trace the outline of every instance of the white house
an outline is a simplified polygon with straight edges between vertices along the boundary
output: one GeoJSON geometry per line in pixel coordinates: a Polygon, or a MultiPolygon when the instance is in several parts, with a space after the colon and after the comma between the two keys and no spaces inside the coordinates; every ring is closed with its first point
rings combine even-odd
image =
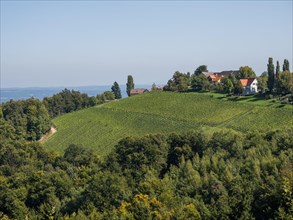
{"type": "Polygon", "coordinates": [[[244,95],[248,95],[257,93],[258,92],[257,79],[255,78],[242,78],[244,79],[240,79],[240,81],[244,89],[244,95]]]}

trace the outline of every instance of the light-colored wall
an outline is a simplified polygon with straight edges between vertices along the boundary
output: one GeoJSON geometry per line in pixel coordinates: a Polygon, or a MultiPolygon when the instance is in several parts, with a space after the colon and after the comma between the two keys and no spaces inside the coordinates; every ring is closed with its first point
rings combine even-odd
{"type": "Polygon", "coordinates": [[[256,79],[255,79],[250,86],[244,87],[244,93],[245,95],[254,94],[258,92],[258,85],[257,85],[258,83],[256,79]]]}
{"type": "Polygon", "coordinates": [[[256,79],[255,79],[251,85],[250,88],[251,93],[257,93],[258,92],[258,88],[257,83],[258,83],[256,79]]]}

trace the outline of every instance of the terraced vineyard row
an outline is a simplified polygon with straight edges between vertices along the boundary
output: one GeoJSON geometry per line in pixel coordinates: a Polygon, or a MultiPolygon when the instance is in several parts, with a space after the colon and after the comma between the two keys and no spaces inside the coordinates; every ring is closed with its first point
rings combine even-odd
{"type": "Polygon", "coordinates": [[[214,126],[232,118],[237,115],[250,111],[254,106],[239,104],[238,103],[226,102],[202,94],[194,93],[185,93],[157,92],[155,93],[151,93],[140,96],[131,97],[117,102],[112,102],[105,106],[105,108],[120,109],[131,112],[138,112],[157,115],[162,117],[180,119],[186,121],[191,121],[202,124],[214,126]]]}
{"type": "Polygon", "coordinates": [[[62,152],[70,143],[80,144],[98,151],[100,155],[105,155],[109,153],[117,142],[122,138],[126,136],[140,136],[152,133],[160,133],[183,132],[203,126],[213,129],[221,128],[225,127],[243,131],[256,130],[266,130],[275,129],[286,126],[293,126],[293,111],[289,108],[280,108],[252,105],[241,103],[220,100],[203,94],[193,93],[184,93],[153,92],[148,94],[128,98],[122,100],[64,115],[55,119],[54,122],[58,130],[45,144],[48,148],[57,150],[62,152]]]}

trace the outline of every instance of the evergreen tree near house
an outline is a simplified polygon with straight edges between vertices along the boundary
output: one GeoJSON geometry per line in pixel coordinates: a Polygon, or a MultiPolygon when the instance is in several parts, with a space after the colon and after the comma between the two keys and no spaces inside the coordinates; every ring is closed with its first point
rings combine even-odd
{"type": "Polygon", "coordinates": [[[207,78],[204,74],[194,74],[191,78],[191,84],[192,88],[196,91],[209,91],[210,87],[210,83],[207,78]]]}
{"type": "Polygon", "coordinates": [[[284,59],[283,70],[284,71],[289,71],[290,73],[289,61],[286,59],[284,59]]]}
{"type": "Polygon", "coordinates": [[[126,87],[128,88],[126,88],[128,96],[130,96],[130,93],[131,89],[134,89],[134,84],[133,77],[130,75],[129,74],[127,78],[127,82],[126,87]]]}
{"type": "Polygon", "coordinates": [[[112,92],[114,93],[115,99],[121,99],[122,97],[120,88],[118,82],[117,84],[116,80],[111,88],[112,92]]]}
{"type": "Polygon", "coordinates": [[[274,80],[275,78],[274,73],[274,69],[273,58],[270,57],[268,61],[267,70],[268,68],[268,88],[270,92],[273,92],[274,86],[274,80]]]}
{"type": "Polygon", "coordinates": [[[277,61],[276,68],[276,79],[280,78],[279,77],[280,72],[280,68],[279,61],[277,61]]]}
{"type": "Polygon", "coordinates": [[[178,71],[176,71],[173,76],[167,83],[167,84],[164,88],[164,90],[169,91],[176,91],[183,92],[188,90],[188,86],[190,85],[189,78],[187,75],[187,74],[182,73],[178,71]]]}
{"type": "Polygon", "coordinates": [[[231,93],[234,91],[234,86],[232,81],[228,78],[227,78],[224,83],[224,90],[225,92],[230,94],[231,93]]]}
{"type": "Polygon", "coordinates": [[[258,83],[258,90],[262,93],[266,92],[268,88],[268,84],[267,86],[268,80],[268,74],[267,72],[263,72],[257,79],[258,83]]]}
{"type": "Polygon", "coordinates": [[[235,85],[236,85],[239,80],[237,79],[233,73],[231,73],[230,75],[229,73],[228,79],[230,79],[234,86],[235,85]]]}
{"type": "Polygon", "coordinates": [[[239,95],[243,93],[244,91],[244,89],[240,81],[238,80],[234,85],[234,94],[238,94],[239,95]]]}
{"type": "Polygon", "coordinates": [[[293,93],[293,73],[291,73],[288,71],[284,71],[279,74],[279,77],[275,85],[277,94],[281,95],[285,95],[288,94],[293,93]]]}

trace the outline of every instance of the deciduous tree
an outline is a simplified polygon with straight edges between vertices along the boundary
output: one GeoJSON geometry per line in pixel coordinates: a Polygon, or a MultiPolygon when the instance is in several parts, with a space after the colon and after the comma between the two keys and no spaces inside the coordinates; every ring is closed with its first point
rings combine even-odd
{"type": "Polygon", "coordinates": [[[210,86],[210,83],[207,78],[204,74],[194,74],[191,78],[191,85],[194,90],[199,91],[208,91],[210,86]]]}
{"type": "Polygon", "coordinates": [[[164,87],[164,90],[173,91],[178,91],[180,92],[188,90],[189,83],[189,79],[187,75],[188,74],[181,73],[178,71],[176,71],[171,79],[168,81],[167,86],[164,87]]]}
{"type": "Polygon", "coordinates": [[[261,93],[265,93],[268,89],[268,74],[267,72],[263,72],[257,79],[258,83],[258,89],[261,93]]]}
{"type": "Polygon", "coordinates": [[[251,67],[247,66],[241,66],[239,70],[239,73],[238,78],[252,78],[256,77],[255,73],[251,67]]]}

